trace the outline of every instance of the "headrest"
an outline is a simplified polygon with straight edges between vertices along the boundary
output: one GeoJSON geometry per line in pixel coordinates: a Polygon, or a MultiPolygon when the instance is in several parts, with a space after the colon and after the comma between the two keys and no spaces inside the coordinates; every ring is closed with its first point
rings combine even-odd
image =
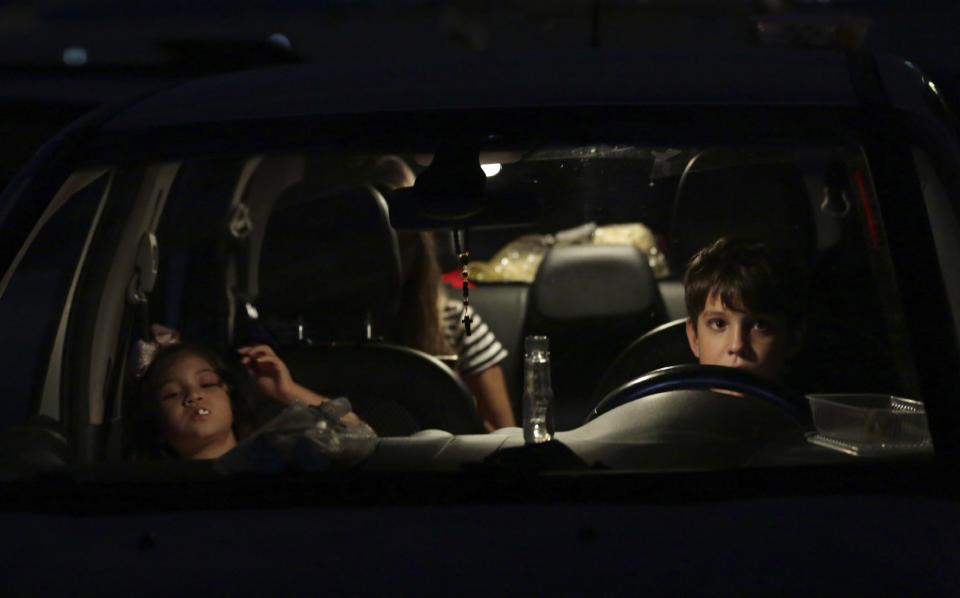
{"type": "Polygon", "coordinates": [[[540,265],[531,289],[530,308],[535,315],[548,320],[565,320],[636,316],[661,308],[661,303],[653,275],[645,255],[633,245],[572,245],[554,247],[548,251],[540,265]]]}
{"type": "Polygon", "coordinates": [[[277,201],[268,219],[259,262],[259,293],[257,305],[264,313],[286,317],[301,315],[308,319],[328,320],[363,314],[386,315],[396,310],[400,287],[400,263],[395,232],[390,226],[385,201],[372,187],[359,187],[343,193],[328,196],[318,195],[305,185],[297,184],[286,190],[277,201]]]}
{"type": "Polygon", "coordinates": [[[815,256],[816,234],[811,203],[800,169],[791,163],[743,164],[730,163],[734,157],[727,153],[703,152],[691,160],[680,180],[675,199],[669,252],[670,265],[674,272],[682,273],[688,261],[697,251],[723,236],[744,237],[764,241],[773,246],[792,250],[808,258],[815,256]]]}

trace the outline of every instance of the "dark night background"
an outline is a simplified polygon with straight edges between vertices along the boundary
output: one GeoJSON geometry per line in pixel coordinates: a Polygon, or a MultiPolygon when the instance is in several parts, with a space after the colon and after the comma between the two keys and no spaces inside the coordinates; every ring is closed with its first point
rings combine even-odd
{"type": "Polygon", "coordinates": [[[431,54],[587,47],[642,48],[689,48],[750,46],[761,43],[758,19],[831,27],[838,23],[858,32],[861,48],[895,54],[911,60],[931,77],[957,112],[960,92],[960,2],[930,0],[920,3],[889,0],[518,0],[490,3],[473,0],[329,0],[311,3],[304,0],[215,0],[198,3],[176,0],[159,3],[147,1],[79,0],[0,3],[0,185],[4,186],[42,142],[73,119],[104,102],[115,101],[190,77],[274,64],[353,60],[402,55],[413,61],[431,54]]]}

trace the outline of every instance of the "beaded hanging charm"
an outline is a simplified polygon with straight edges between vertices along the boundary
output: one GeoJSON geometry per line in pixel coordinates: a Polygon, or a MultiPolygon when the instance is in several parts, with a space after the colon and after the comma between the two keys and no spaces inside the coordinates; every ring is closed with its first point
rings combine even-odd
{"type": "Polygon", "coordinates": [[[471,332],[471,317],[469,313],[469,275],[468,268],[469,252],[467,248],[468,238],[466,229],[461,230],[453,229],[453,235],[455,250],[460,264],[462,281],[462,294],[464,309],[462,321],[464,325],[465,335],[469,336],[471,332]],[[463,240],[461,245],[460,235],[463,234],[463,240]]]}

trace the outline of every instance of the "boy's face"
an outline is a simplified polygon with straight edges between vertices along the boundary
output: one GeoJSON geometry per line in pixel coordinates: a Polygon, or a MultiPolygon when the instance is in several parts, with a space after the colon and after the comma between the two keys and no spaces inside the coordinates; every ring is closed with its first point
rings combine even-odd
{"type": "Polygon", "coordinates": [[[738,311],[725,305],[716,293],[709,296],[704,308],[695,322],[688,320],[686,328],[690,347],[700,364],[739,368],[769,379],[779,379],[786,360],[794,356],[799,348],[799,333],[790,330],[785,316],[738,311]]]}

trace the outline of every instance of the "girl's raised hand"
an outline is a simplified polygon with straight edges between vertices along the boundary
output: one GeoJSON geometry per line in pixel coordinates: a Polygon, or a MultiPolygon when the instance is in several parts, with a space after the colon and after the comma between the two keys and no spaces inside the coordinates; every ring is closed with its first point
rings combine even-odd
{"type": "Polygon", "coordinates": [[[286,365],[274,352],[268,345],[255,345],[237,349],[242,366],[254,382],[260,387],[263,392],[273,399],[285,404],[292,402],[296,397],[297,386],[294,382],[286,365]]]}

